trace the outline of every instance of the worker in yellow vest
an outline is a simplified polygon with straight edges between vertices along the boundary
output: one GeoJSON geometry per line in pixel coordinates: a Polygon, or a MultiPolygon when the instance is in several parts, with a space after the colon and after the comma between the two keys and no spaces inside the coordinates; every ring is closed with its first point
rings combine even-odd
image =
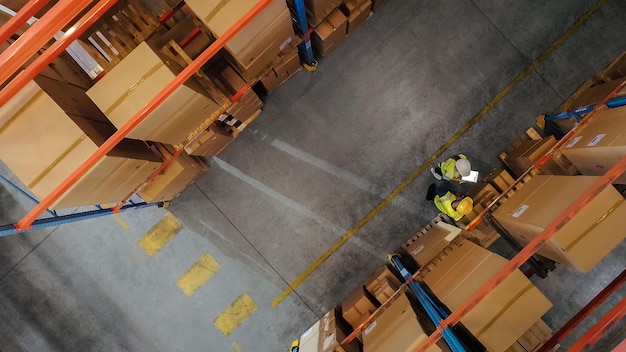
{"type": "Polygon", "coordinates": [[[463,196],[456,195],[446,188],[442,187],[436,187],[433,183],[429,187],[426,198],[434,202],[435,206],[439,209],[440,212],[447,215],[455,221],[459,221],[464,216],[470,214],[473,208],[473,202],[472,198],[463,196]]]}
{"type": "Polygon", "coordinates": [[[471,168],[471,164],[467,158],[464,154],[458,154],[440,163],[435,167],[430,170],[434,177],[438,180],[444,180],[457,182],[461,183],[465,182],[461,178],[470,174],[471,168]]]}

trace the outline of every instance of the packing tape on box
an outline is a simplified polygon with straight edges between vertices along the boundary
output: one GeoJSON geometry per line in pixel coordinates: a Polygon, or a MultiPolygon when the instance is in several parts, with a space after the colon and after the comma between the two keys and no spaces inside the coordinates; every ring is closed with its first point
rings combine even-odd
{"type": "Polygon", "coordinates": [[[517,293],[507,304],[503,306],[493,318],[489,320],[489,322],[479,330],[480,331],[474,335],[477,337],[479,337],[485,333],[510,307],[526,293],[531,290],[535,286],[531,283],[530,283],[517,293]]]}
{"type": "Polygon", "coordinates": [[[620,196],[620,198],[597,220],[589,227],[578,236],[568,245],[565,248],[566,252],[570,250],[575,246],[585,237],[599,225],[615,210],[624,202],[624,198],[620,196]]]}
{"type": "Polygon", "coordinates": [[[124,101],[126,99],[131,96],[136,89],[147,79],[155,73],[162,67],[166,64],[164,62],[160,61],[149,70],[138,80],[123,94],[109,107],[105,111],[105,115],[109,116],[112,112],[116,110],[124,101]]]}
{"type": "Polygon", "coordinates": [[[22,114],[30,108],[41,95],[45,93],[43,89],[39,89],[33,96],[29,98],[25,104],[7,121],[4,125],[0,126],[0,134],[4,133],[7,128],[22,114]]]}
{"type": "Polygon", "coordinates": [[[32,189],[34,187],[46,176],[48,175],[50,171],[54,168],[82,142],[87,136],[86,134],[83,134],[62,153],[44,170],[30,183],[28,184],[28,188],[32,189]]]}
{"type": "Polygon", "coordinates": [[[224,7],[225,6],[231,1],[229,0],[222,0],[212,9],[214,10],[210,11],[208,15],[204,17],[204,22],[208,24],[224,7]]]}

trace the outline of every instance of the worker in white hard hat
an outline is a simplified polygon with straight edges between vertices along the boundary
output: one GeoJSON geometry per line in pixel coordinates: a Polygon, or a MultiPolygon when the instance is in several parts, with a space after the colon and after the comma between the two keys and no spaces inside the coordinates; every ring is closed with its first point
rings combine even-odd
{"type": "Polygon", "coordinates": [[[472,198],[459,195],[453,193],[445,187],[436,187],[435,184],[431,184],[426,195],[427,200],[432,200],[439,211],[447,215],[455,221],[459,221],[464,216],[470,214],[473,209],[473,202],[472,198]]]}
{"type": "Polygon", "coordinates": [[[431,168],[431,172],[437,180],[444,180],[457,182],[461,183],[465,182],[460,178],[462,177],[470,175],[471,168],[471,164],[467,158],[464,154],[458,154],[440,163],[435,167],[431,168]]]}

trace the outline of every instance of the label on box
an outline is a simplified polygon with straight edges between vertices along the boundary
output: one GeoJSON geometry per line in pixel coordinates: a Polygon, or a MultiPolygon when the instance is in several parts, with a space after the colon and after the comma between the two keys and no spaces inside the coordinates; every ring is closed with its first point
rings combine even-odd
{"type": "Polygon", "coordinates": [[[412,254],[416,255],[424,249],[425,247],[426,246],[422,245],[421,246],[417,248],[411,252],[412,254]]]}
{"type": "Polygon", "coordinates": [[[529,207],[529,205],[522,205],[518,210],[513,213],[512,216],[516,218],[520,217],[529,207]]]}
{"type": "Polygon", "coordinates": [[[566,145],[566,148],[570,148],[577,144],[582,138],[582,136],[578,136],[574,138],[573,139],[570,143],[566,145]]]}
{"type": "Polygon", "coordinates": [[[606,135],[607,134],[598,134],[598,135],[594,137],[592,141],[587,144],[587,146],[594,146],[598,144],[606,135]]]}
{"type": "Polygon", "coordinates": [[[376,326],[377,324],[375,320],[374,322],[373,322],[364,330],[364,334],[366,335],[370,333],[376,326]]]}
{"type": "Polygon", "coordinates": [[[280,45],[280,51],[284,50],[285,47],[291,43],[292,39],[293,38],[289,37],[280,45]]]}
{"type": "Polygon", "coordinates": [[[311,333],[313,329],[313,327],[310,328],[301,335],[301,339],[305,338],[306,337],[311,334],[311,333]]]}

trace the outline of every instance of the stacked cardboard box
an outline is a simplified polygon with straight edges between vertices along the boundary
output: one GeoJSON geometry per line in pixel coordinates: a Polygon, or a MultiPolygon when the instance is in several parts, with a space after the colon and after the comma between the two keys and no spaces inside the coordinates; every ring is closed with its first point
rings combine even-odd
{"type": "Polygon", "coordinates": [[[400,280],[392,273],[386,265],[382,265],[365,283],[365,289],[381,304],[385,302],[397,291],[401,284],[400,280]]]}
{"type": "MultiPolygon", "coordinates": [[[[311,27],[316,27],[332,12],[342,3],[342,0],[306,0],[304,1],[307,14],[307,20],[311,27]]],[[[286,0],[293,8],[294,4],[293,0],[286,0]]]]}
{"type": "MultiPolygon", "coordinates": [[[[517,269],[496,287],[461,320],[465,327],[490,351],[504,351],[512,345],[552,306],[539,290],[517,269]]],[[[469,241],[463,241],[457,246],[451,247],[437,261],[421,271],[422,279],[446,306],[453,312],[483,285],[501,268],[507,263],[505,259],[469,241]]]]}
{"type": "Polygon", "coordinates": [[[488,175],[484,179],[484,181],[490,183],[497,191],[501,193],[507,190],[515,181],[511,175],[506,170],[497,168],[490,171],[488,175]]]}
{"type": "MultiPolygon", "coordinates": [[[[6,104],[0,110],[0,157],[20,180],[37,196],[42,198],[46,196],[90,156],[115,132],[115,128],[87,97],[84,90],[74,85],[54,80],[44,76],[39,76],[29,83],[6,104]],[[30,140],[24,144],[25,135],[30,140]]],[[[125,139],[83,176],[62,196],[55,202],[52,208],[59,208],[118,202],[130,195],[159,165],[160,158],[141,141],[125,139]]]]}
{"type": "Polygon", "coordinates": [[[352,33],[370,17],[371,10],[372,4],[371,0],[347,0],[339,7],[347,18],[347,30],[346,34],[348,35],[352,33]]]}
{"type": "MultiPolygon", "coordinates": [[[[189,155],[183,151],[180,155],[175,159],[152,181],[138,193],[142,199],[149,203],[172,200],[180,193],[200,175],[207,170],[207,166],[198,158],[189,155]]],[[[165,158],[171,158],[172,148],[167,149],[163,146],[159,149],[165,158]]]]}
{"type": "MultiPolygon", "coordinates": [[[[556,143],[554,136],[541,137],[532,135],[528,138],[524,135],[511,145],[505,152],[500,155],[500,158],[516,177],[519,177],[552,148],[556,143]]],[[[559,151],[554,151],[547,162],[538,169],[546,174],[567,175],[576,175],[578,171],[574,165],[559,151]]]]}
{"type": "Polygon", "coordinates": [[[528,330],[512,345],[505,352],[530,352],[537,351],[552,335],[552,330],[543,320],[539,320],[528,330]]]}
{"type": "MultiPolygon", "coordinates": [[[[174,79],[180,68],[175,66],[171,61],[162,59],[157,52],[151,48],[144,42],[136,48],[86,93],[105,114],[118,129],[126,123],[164,88],[168,84],[174,79]]],[[[177,89],[145,119],[133,130],[128,134],[129,138],[152,141],[175,145],[184,141],[190,133],[213,114],[220,109],[220,105],[214,100],[206,95],[206,91],[193,77],[182,86],[177,89]]]]}
{"type": "Polygon", "coordinates": [[[271,92],[277,88],[302,69],[297,47],[288,51],[277,63],[276,62],[266,74],[262,76],[260,80],[264,87],[269,92],[271,92]]]}
{"type": "MultiPolygon", "coordinates": [[[[605,256],[626,237],[626,233],[622,230],[623,220],[626,216],[626,205],[624,199],[614,187],[609,186],[597,195],[575,216],[552,237],[537,253],[558,262],[571,266],[583,272],[589,271],[605,256]]],[[[540,233],[600,178],[592,176],[565,176],[535,175],[504,202],[492,215],[524,246],[540,233]]]]}
{"type": "Polygon", "coordinates": [[[361,349],[358,341],[355,340],[345,346],[340,346],[340,343],[346,338],[349,333],[349,328],[341,316],[339,308],[334,308],[317,321],[314,325],[300,336],[299,352],[360,352],[361,349]]]}
{"type": "Polygon", "coordinates": [[[364,286],[361,286],[350,295],[342,304],[341,306],[343,318],[354,328],[358,327],[365,319],[374,312],[376,308],[373,302],[369,298],[364,286]]]}
{"type": "MultiPolygon", "coordinates": [[[[621,107],[603,110],[596,115],[585,125],[572,136],[568,143],[561,147],[562,152],[578,169],[583,175],[603,175],[623,157],[626,155],[626,107],[621,107]]],[[[626,183],[626,174],[619,178],[614,182],[622,184],[626,183]]]]}
{"type": "Polygon", "coordinates": [[[346,38],[347,26],[347,17],[338,9],[334,9],[315,29],[311,36],[311,40],[313,47],[317,53],[319,53],[322,57],[328,55],[333,50],[346,38]]]}
{"type": "MultiPolygon", "coordinates": [[[[296,40],[289,11],[284,0],[275,0],[256,16],[236,35],[227,43],[226,48],[236,66],[244,78],[251,84],[267,71],[268,67],[283,50],[296,45],[296,40]]],[[[187,4],[198,17],[216,37],[220,37],[258,2],[254,0],[245,0],[225,2],[198,0],[187,0],[187,4]]]]}
{"type": "Polygon", "coordinates": [[[438,255],[442,249],[443,249],[461,233],[461,229],[443,222],[439,222],[433,226],[424,233],[419,232],[419,233],[412,237],[403,244],[403,249],[409,256],[413,258],[420,267],[423,267],[438,255]]]}
{"type": "MultiPolygon", "coordinates": [[[[405,295],[401,295],[394,301],[377,317],[364,330],[362,334],[364,352],[410,352],[416,349],[428,336],[421,325],[416,314],[411,305],[409,298],[405,295]]],[[[426,351],[442,351],[436,344],[426,351]]]]}

